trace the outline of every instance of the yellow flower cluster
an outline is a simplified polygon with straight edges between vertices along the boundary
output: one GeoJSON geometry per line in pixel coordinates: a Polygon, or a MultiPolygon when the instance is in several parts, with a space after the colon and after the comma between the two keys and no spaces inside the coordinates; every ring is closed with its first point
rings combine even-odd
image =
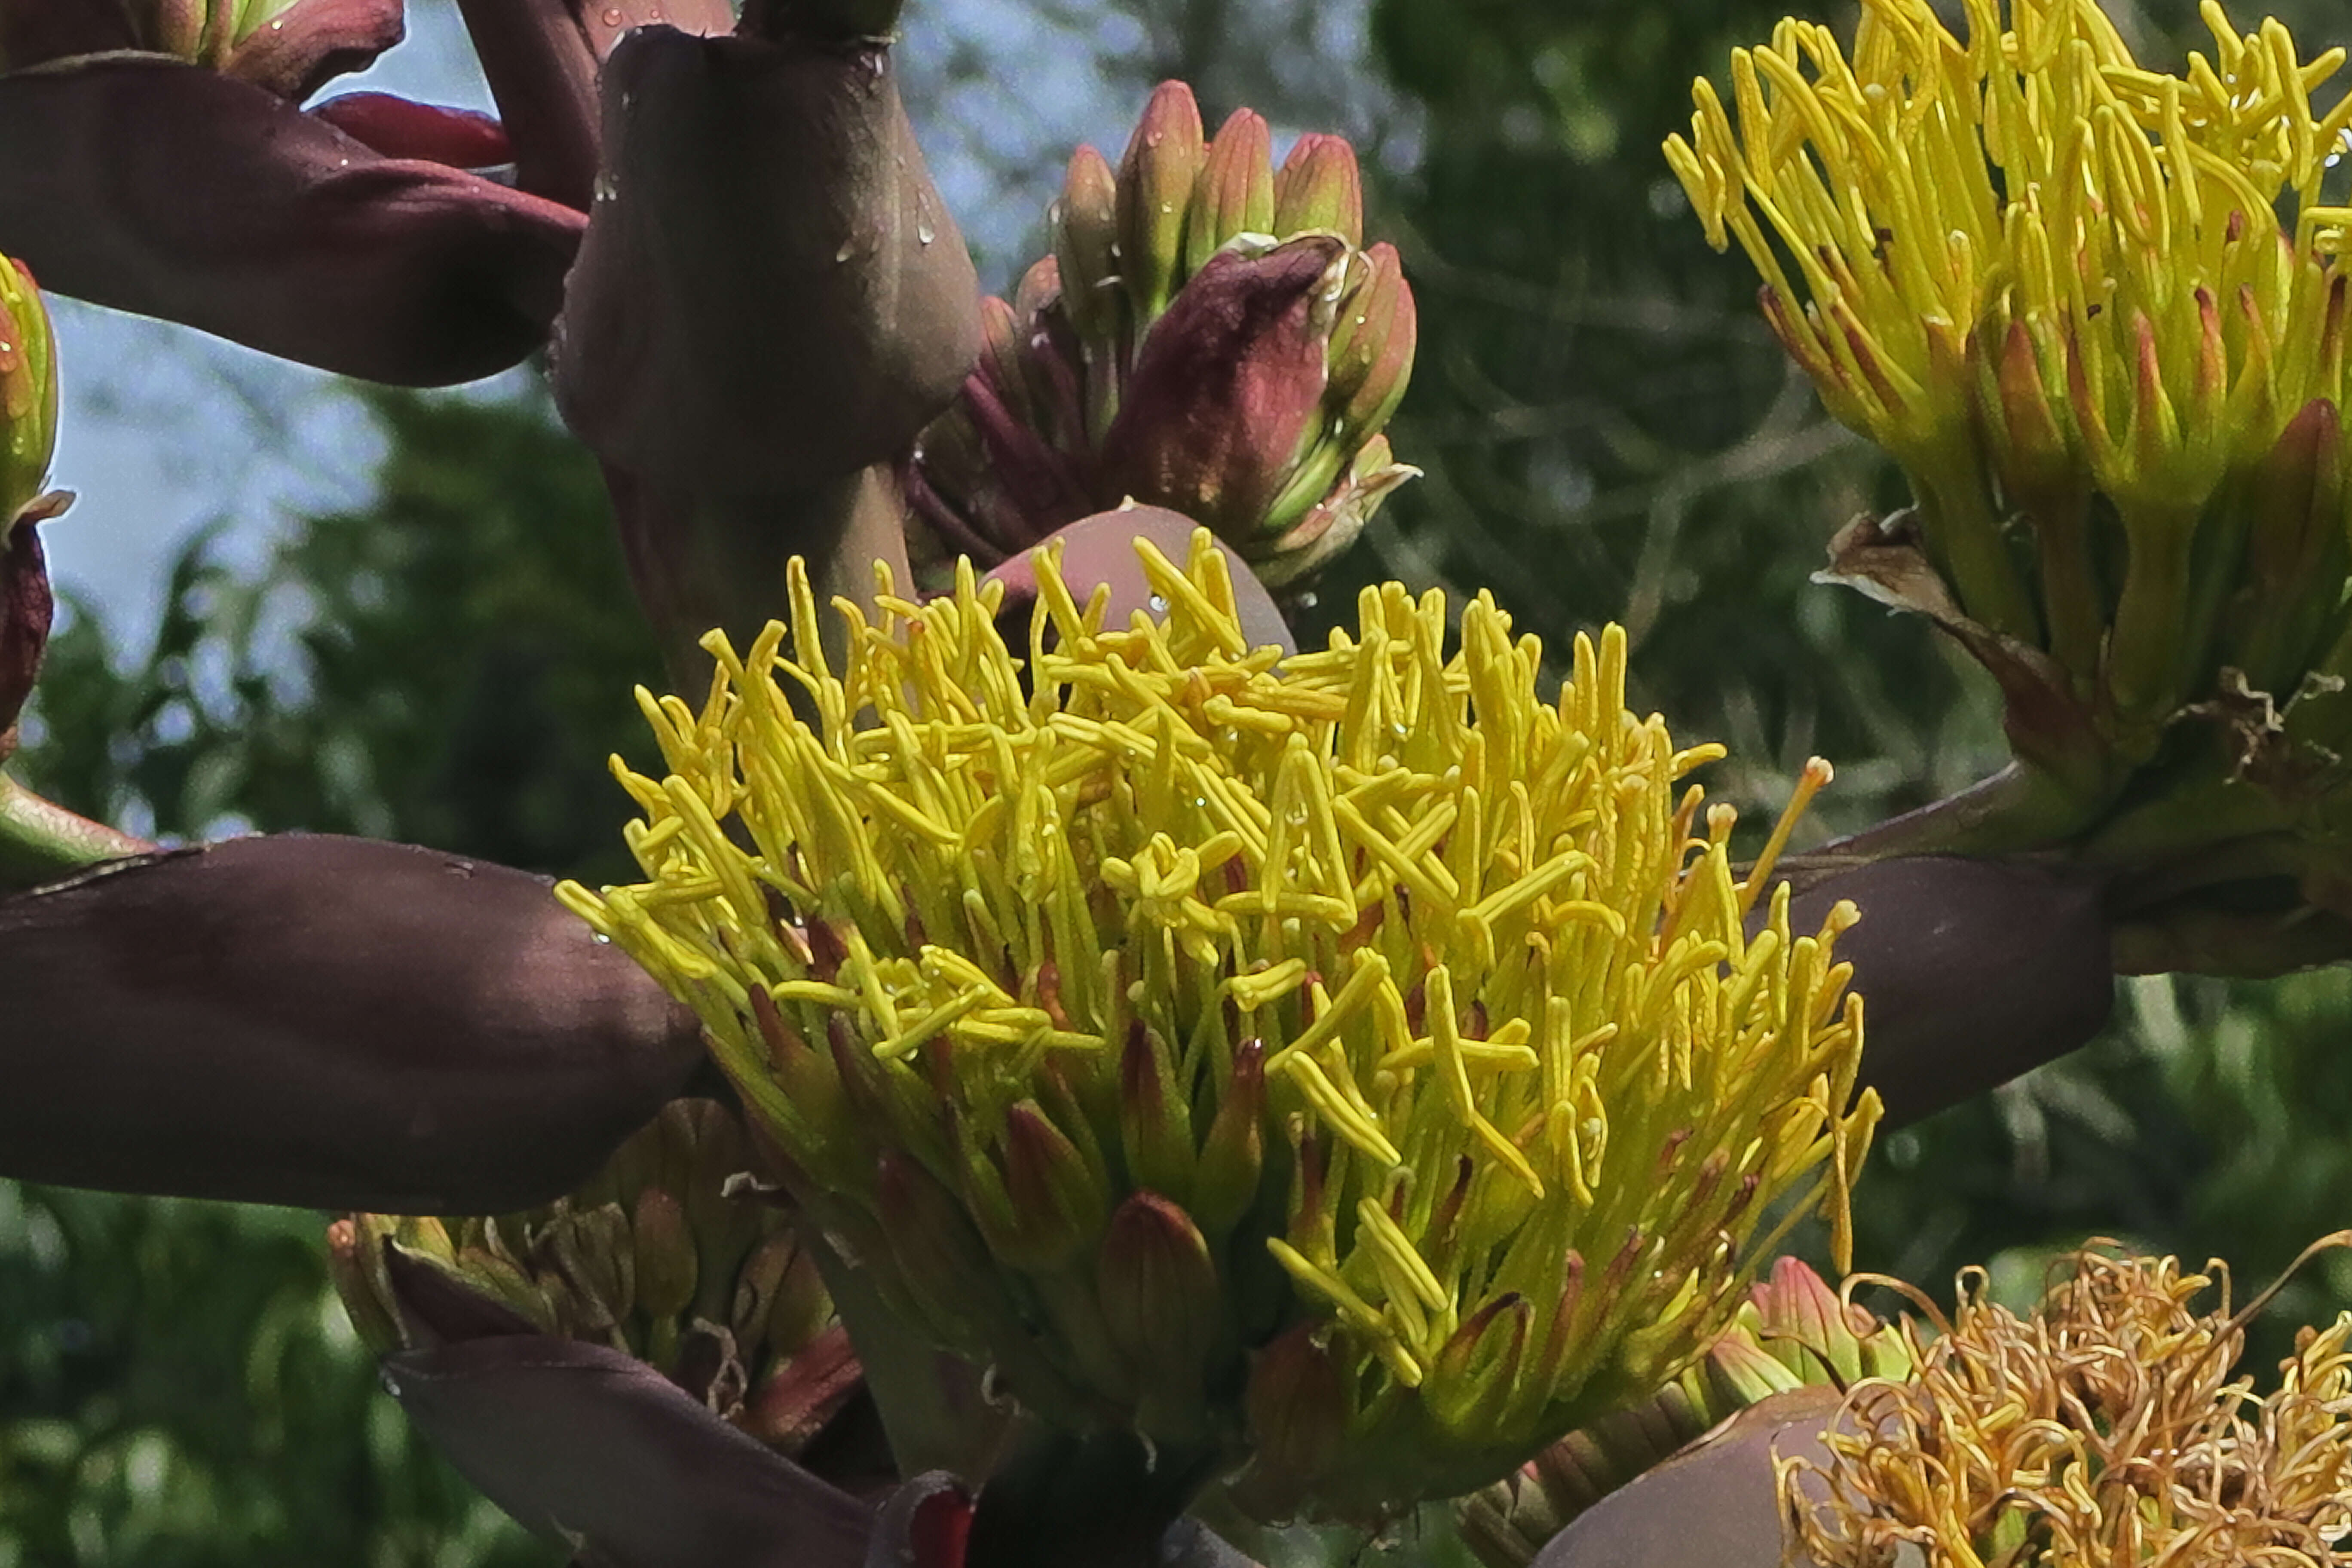
{"type": "Polygon", "coordinates": [[[1877,1111],[1855,1089],[1862,1013],[1830,951],[1848,905],[1818,934],[1790,930],[1784,893],[1753,938],[1745,928],[1760,884],[1730,869],[1730,815],[1680,781],[1717,749],[1676,750],[1661,721],[1624,711],[1622,633],[1582,640],[1556,703],[1536,696],[1539,647],[1485,598],[1465,608],[1452,657],[1443,599],[1368,590],[1355,635],[1300,656],[1245,646],[1222,556],[1202,533],[1183,568],[1139,545],[1166,618],[1116,626],[1068,594],[1050,552],[1037,558],[1043,598],[1021,655],[999,635],[1000,592],[971,578],[928,605],[883,596],[879,625],[849,605],[846,668],[826,668],[809,589],[795,576],[793,617],[740,655],[715,634],[716,682],[703,707],[643,698],[671,777],[622,776],[646,816],[627,830],[646,883],[559,895],[701,1013],[720,1060],[796,1171],[804,1199],[900,1310],[1055,1419],[1318,1454],[1358,1500],[1405,1500],[1488,1480],[1577,1421],[1653,1391],[1723,1326],[1776,1200],[1807,1185],[1838,1217],[1877,1111]],[[1343,1409],[1236,1397],[1255,1348],[1305,1321],[1339,1368],[1343,1409]],[[1153,1305],[1129,1288],[1136,1272],[1202,1296],[1181,1345],[1147,1331],[1153,1305]],[[1244,1404],[1286,1423],[1329,1421],[1330,1445],[1243,1428],[1244,1404]]]}
{"type": "Polygon", "coordinates": [[[1766,311],[1838,417],[1888,447],[1911,477],[1935,560],[1973,619],[2087,673],[2098,665],[2105,560],[2083,493],[2094,486],[2121,515],[2128,541],[2109,677],[2126,711],[2168,698],[2167,662],[2213,613],[2185,584],[2197,566],[2217,588],[2232,580],[2240,543],[2199,524],[2199,512],[2230,475],[2264,457],[2307,403],[2344,396],[2346,285],[2338,259],[2352,219],[2330,174],[2344,149],[2352,98],[2318,113],[2312,100],[2345,58],[2341,48],[2305,61],[2277,20],[2242,36],[2213,0],[2201,6],[2215,44],[2177,78],[2140,67],[2094,0],[1965,0],[1966,41],[1948,31],[1928,0],[1865,0],[1851,61],[1823,26],[1786,20],[1767,47],[1733,53],[1731,114],[1708,82],[1697,83],[1691,136],[1671,138],[1665,151],[1718,249],[1736,237],[1766,279],[1766,311]],[[2004,517],[2029,513],[2041,602],[2005,536],[2004,517]]]}

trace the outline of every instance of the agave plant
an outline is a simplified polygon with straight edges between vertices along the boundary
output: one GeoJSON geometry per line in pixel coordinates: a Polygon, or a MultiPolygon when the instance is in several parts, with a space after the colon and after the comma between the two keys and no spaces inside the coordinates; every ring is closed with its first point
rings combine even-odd
{"type": "MultiPolygon", "coordinates": [[[[2183,857],[2221,846],[2221,880],[2291,871],[2305,906],[2327,907],[2338,578],[2335,229],[2311,161],[2343,125],[2282,33],[2229,34],[2179,82],[2140,70],[2085,0],[1973,5],[1965,47],[1917,0],[1872,0],[1853,63],[1805,27],[1735,63],[1738,131],[1709,93],[1675,161],[1717,237],[1739,236],[1772,278],[1772,319],[1835,408],[1904,458],[1919,508],[1843,538],[1838,570],[1936,615],[2004,680],[2023,780],[1812,858],[1785,854],[1822,763],[1752,860],[1691,776],[1721,753],[1631,708],[1623,634],[1576,638],[1560,684],[1496,604],[1376,584],[1326,647],[1300,647],[1281,613],[1411,472],[1387,444],[1419,336],[1401,254],[1365,237],[1360,170],[1343,142],[1309,136],[1277,164],[1265,121],[1244,110],[1209,138],[1187,89],[1161,88],[1119,167],[1082,151],[1016,299],[985,302],[896,92],[891,0],[613,5],[465,0],[499,121],[365,94],[300,105],[398,35],[383,6],[1,5],[0,272],[0,738],[26,700],[45,646],[57,362],[33,282],[388,383],[468,380],[544,350],[564,418],[603,465],[625,558],[683,697],[640,696],[664,768],[618,780],[642,882],[594,890],[404,846],[299,835],[163,849],[0,783],[0,1171],[56,1183],[330,1208],[335,1278],[408,1415],[513,1515],[600,1568],[1226,1564],[1293,1518],[1379,1525],[1455,1498],[1497,1561],[1559,1561],[1732,1456],[1780,1550],[1773,1444],[1811,1442],[1832,1503],[1801,1527],[1818,1553],[1916,1503],[1826,1418],[1838,1405],[1943,1443],[1941,1391],[1982,1314],[1900,1345],[1775,1251],[1805,1213],[1823,1213],[1843,1268],[1845,1198],[1871,1137],[2079,1045],[2106,1014],[2118,911],[2133,964],[2283,926],[2211,924],[2183,857]],[[2305,204],[2292,236],[2264,226],[2285,187],[2305,204]]],[[[2197,1432],[2213,1476],[2256,1451],[2333,1456],[2341,1334],[2308,1345],[2295,1398],[2197,1432]]],[[[2290,1464],[2275,1511],[2321,1538],[2334,1521],[2290,1464]]],[[[1948,1535],[1992,1552],[2042,1540],[1997,1518],[1948,1535]]],[[[2335,954],[2333,926],[2307,919],[2288,957],[2335,954]]]]}

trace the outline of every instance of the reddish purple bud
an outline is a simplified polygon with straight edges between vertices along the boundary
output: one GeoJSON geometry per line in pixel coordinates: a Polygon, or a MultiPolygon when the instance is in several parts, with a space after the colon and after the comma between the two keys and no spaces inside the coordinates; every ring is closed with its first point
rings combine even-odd
{"type": "Polygon", "coordinates": [[[1106,487],[1143,502],[1182,511],[1239,543],[1252,539],[1319,430],[1328,376],[1327,354],[1338,284],[1348,253],[1337,237],[1309,235],[1260,254],[1219,253],[1187,284],[1148,335],[1102,454],[1106,487]]]}
{"type": "Polygon", "coordinates": [[[284,358],[383,382],[424,385],[469,380],[506,368],[543,342],[583,226],[580,214],[439,164],[388,158],[254,86],[170,60],[118,56],[61,69],[0,76],[0,247],[22,255],[52,290],[199,328],[284,358]]]}
{"type": "Polygon", "coordinates": [[[124,863],[0,903],[0,1174],[81,1186],[387,1213],[499,1213],[546,1203],[573,1188],[689,1079],[704,1060],[697,1022],[617,949],[599,943],[535,876],[427,850],[350,838],[291,836],[251,838],[124,863]]]}

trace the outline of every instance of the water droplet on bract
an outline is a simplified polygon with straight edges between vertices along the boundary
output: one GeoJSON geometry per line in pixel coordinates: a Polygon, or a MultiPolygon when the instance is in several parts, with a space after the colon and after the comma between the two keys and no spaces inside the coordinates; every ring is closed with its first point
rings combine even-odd
{"type": "Polygon", "coordinates": [[[1169,602],[1164,596],[1155,594],[1150,596],[1148,602],[1150,611],[1155,615],[1165,614],[1169,608],[1169,602]]]}
{"type": "Polygon", "coordinates": [[[390,1373],[388,1371],[380,1373],[380,1384],[386,1394],[396,1399],[402,1397],[402,1389],[390,1373]]]}
{"type": "Polygon", "coordinates": [[[1165,132],[1155,131],[1146,133],[1145,145],[1150,148],[1157,148],[1163,142],[1165,132]]]}
{"type": "Polygon", "coordinates": [[[617,182],[609,173],[600,172],[593,184],[593,200],[600,202],[609,201],[617,198],[617,182]]]}
{"type": "Polygon", "coordinates": [[[271,32],[282,32],[285,25],[283,18],[271,21],[269,25],[271,32]]]}
{"type": "Polygon", "coordinates": [[[602,931],[593,932],[593,941],[599,945],[610,945],[612,942],[610,935],[602,931]]]}
{"type": "Polygon", "coordinates": [[[1163,202],[1159,208],[1163,216],[1172,215],[1176,209],[1171,202],[1163,202]]]}
{"type": "Polygon", "coordinates": [[[855,256],[856,248],[854,237],[845,240],[835,255],[835,263],[846,263],[855,256]]]}
{"type": "Polygon", "coordinates": [[[655,5],[648,8],[646,15],[646,21],[650,24],[661,24],[665,19],[660,5],[655,5]]]}
{"type": "Polygon", "coordinates": [[[936,227],[927,220],[919,220],[915,232],[919,245],[928,246],[933,243],[937,237],[936,227]]]}
{"type": "Polygon", "coordinates": [[[601,13],[601,19],[604,25],[609,27],[619,27],[624,20],[624,13],[618,6],[608,6],[601,13]]]}

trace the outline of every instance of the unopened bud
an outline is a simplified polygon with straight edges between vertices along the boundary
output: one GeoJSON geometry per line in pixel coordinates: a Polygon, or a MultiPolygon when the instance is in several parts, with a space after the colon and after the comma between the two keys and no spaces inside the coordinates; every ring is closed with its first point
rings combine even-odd
{"type": "Polygon", "coordinates": [[[1170,80],[1156,89],[1129,144],[1118,175],[1118,241],[1122,272],[1137,318],[1149,321],[1161,313],[1179,281],[1188,210],[1206,153],[1204,132],[1194,96],[1185,84],[1170,80]]]}
{"type": "Polygon", "coordinates": [[[1194,190],[1186,225],[1183,269],[1196,275],[1224,245],[1243,235],[1271,235],[1275,226],[1276,196],[1269,131],[1264,118],[1250,110],[1236,110],[1209,145],[1194,190]]]}
{"type": "Polygon", "coordinates": [[[1086,338],[1117,339],[1125,325],[1126,316],[1118,245],[1118,189],[1116,177],[1101,153],[1091,146],[1082,146],[1071,160],[1061,199],[1053,211],[1054,249],[1060,269],[1064,307],[1074,327],[1086,338]]]}
{"type": "Polygon", "coordinates": [[[1138,1392],[1139,1422],[1149,1430],[1180,1436],[1189,1427],[1204,1429],[1208,1412],[1204,1385],[1214,1342],[1227,1317],[1216,1268],[1200,1231],[1181,1206],[1147,1190],[1131,1194],[1111,1218],[1097,1258],[1097,1283],[1102,1316],[1113,1347],[1124,1358],[1138,1392]]]}
{"type": "Polygon", "coordinates": [[[1317,230],[1337,233],[1353,247],[1362,242],[1363,202],[1360,169],[1353,148],[1343,137],[1312,132],[1298,139],[1276,179],[1274,226],[1267,232],[1285,236],[1317,230]]]}
{"type": "Polygon", "coordinates": [[[649,1186],[636,1199],[631,1226],[637,1303],[650,1319],[669,1319],[683,1313],[695,1300],[698,1279],[698,1256],[682,1205],[669,1191],[649,1186]]]}

